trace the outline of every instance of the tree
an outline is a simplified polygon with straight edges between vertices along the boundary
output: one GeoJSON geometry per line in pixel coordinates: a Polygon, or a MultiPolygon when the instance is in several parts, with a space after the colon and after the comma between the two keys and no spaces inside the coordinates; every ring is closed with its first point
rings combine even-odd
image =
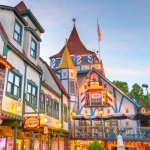
{"type": "Polygon", "coordinates": [[[87,150],[103,150],[101,145],[96,139],[94,142],[89,144],[87,150]]]}
{"type": "Polygon", "coordinates": [[[115,85],[126,94],[128,95],[129,91],[128,84],[129,83],[120,81],[116,80],[118,81],[113,81],[114,86],[115,85]]]}
{"type": "Polygon", "coordinates": [[[132,88],[129,94],[130,97],[140,104],[141,100],[142,101],[144,93],[143,94],[143,90],[141,86],[136,83],[132,86],[132,88]]]}

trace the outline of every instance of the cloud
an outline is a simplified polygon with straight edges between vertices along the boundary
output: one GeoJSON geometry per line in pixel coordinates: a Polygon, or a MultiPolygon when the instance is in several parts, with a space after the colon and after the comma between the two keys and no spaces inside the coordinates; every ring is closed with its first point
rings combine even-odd
{"type": "Polygon", "coordinates": [[[116,67],[105,67],[106,73],[109,72],[113,73],[111,74],[122,75],[136,77],[146,77],[150,76],[150,67],[144,68],[138,69],[140,68],[134,69],[136,68],[130,68],[116,67]]]}

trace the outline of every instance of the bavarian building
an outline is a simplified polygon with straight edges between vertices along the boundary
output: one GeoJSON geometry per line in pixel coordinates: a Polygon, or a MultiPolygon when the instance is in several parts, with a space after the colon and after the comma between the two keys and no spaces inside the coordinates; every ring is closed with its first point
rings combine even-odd
{"type": "Polygon", "coordinates": [[[86,150],[89,144],[96,139],[100,142],[103,148],[109,150],[116,150],[119,144],[129,150],[148,150],[150,142],[150,128],[143,126],[141,120],[148,121],[150,117],[143,114],[139,113],[141,106],[115,86],[105,75],[104,67],[102,62],[102,58],[98,58],[97,54],[93,51],[88,49],[81,41],[76,28],[75,19],[73,19],[73,28],[70,35],[62,49],[56,54],[50,57],[50,65],[40,57],[40,44],[42,40],[40,35],[44,33],[44,29],[32,12],[22,1],[14,7],[8,6],[0,5],[0,150],[86,150]]]}

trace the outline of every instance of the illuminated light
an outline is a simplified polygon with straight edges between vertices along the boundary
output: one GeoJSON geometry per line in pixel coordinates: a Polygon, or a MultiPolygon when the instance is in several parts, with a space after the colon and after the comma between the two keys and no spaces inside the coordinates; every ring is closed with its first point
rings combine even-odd
{"type": "Polygon", "coordinates": [[[62,126],[62,124],[60,122],[59,125],[60,129],[62,126]]]}
{"type": "Polygon", "coordinates": [[[21,107],[20,106],[16,106],[18,107],[16,108],[19,113],[21,111],[21,107]]]}
{"type": "Polygon", "coordinates": [[[47,121],[47,118],[44,118],[44,123],[47,123],[48,119],[47,121]]]}

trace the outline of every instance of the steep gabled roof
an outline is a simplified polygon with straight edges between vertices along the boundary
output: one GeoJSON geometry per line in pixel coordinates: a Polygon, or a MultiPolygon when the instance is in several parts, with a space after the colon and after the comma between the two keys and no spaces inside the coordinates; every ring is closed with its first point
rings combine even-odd
{"type": "Polygon", "coordinates": [[[66,68],[71,69],[76,69],[73,63],[69,53],[68,51],[67,44],[64,51],[64,52],[62,56],[61,60],[57,69],[62,69],[66,68]]]}
{"type": "Polygon", "coordinates": [[[39,72],[42,73],[41,68],[40,70],[39,66],[36,66],[33,62],[29,60],[25,52],[24,53],[24,49],[23,52],[22,52],[13,45],[9,39],[6,33],[2,24],[0,22],[0,31],[4,37],[7,42],[8,46],[14,50],[14,52],[18,54],[22,59],[31,64],[32,67],[39,72]]]}
{"type": "Polygon", "coordinates": [[[15,8],[19,11],[24,11],[28,9],[24,2],[22,0],[20,3],[15,6],[15,8]]]}
{"type": "Polygon", "coordinates": [[[15,9],[19,11],[20,12],[22,16],[26,16],[30,17],[32,21],[42,34],[43,32],[44,34],[44,30],[38,21],[30,10],[30,8],[29,10],[23,1],[20,2],[20,3],[15,6],[15,9]]]}
{"type": "MultiPolygon", "coordinates": [[[[87,49],[83,44],[80,39],[76,29],[75,24],[68,40],[67,44],[68,50],[71,56],[72,55],[81,55],[88,54],[92,54],[95,53],[89,50],[87,50],[87,49]]],[[[58,57],[62,57],[63,54],[65,49],[65,45],[60,52],[50,57],[52,58],[55,57],[53,58],[58,57]]]]}
{"type": "MultiPolygon", "coordinates": [[[[97,70],[94,68],[92,68],[88,73],[86,76],[89,76],[89,73],[90,75],[93,71],[97,73],[102,79],[108,83],[113,87],[120,93],[125,97],[132,103],[137,107],[138,107],[142,106],[140,105],[128,96],[117,87],[108,79],[104,76],[97,70]]],[[[86,79],[86,77],[83,79],[82,80],[79,84],[79,87],[83,84],[86,79]]]]}
{"type": "Polygon", "coordinates": [[[59,88],[62,92],[62,93],[68,97],[69,99],[69,96],[61,82],[52,68],[40,57],[39,59],[46,65],[54,79],[59,88]]]}

